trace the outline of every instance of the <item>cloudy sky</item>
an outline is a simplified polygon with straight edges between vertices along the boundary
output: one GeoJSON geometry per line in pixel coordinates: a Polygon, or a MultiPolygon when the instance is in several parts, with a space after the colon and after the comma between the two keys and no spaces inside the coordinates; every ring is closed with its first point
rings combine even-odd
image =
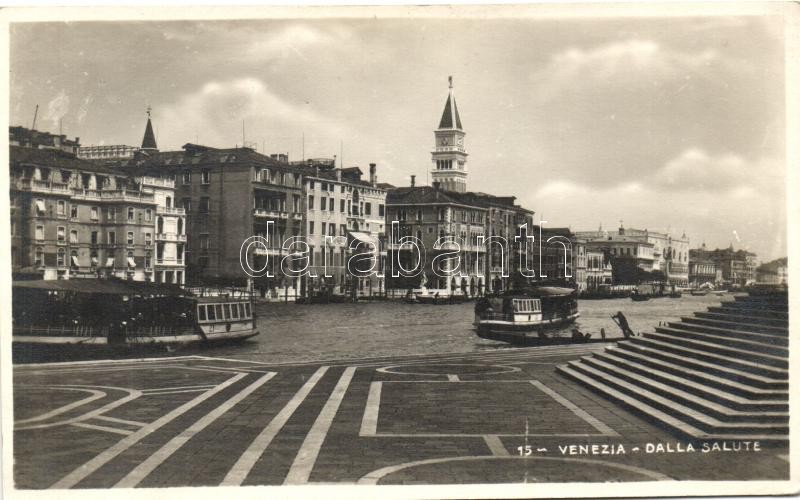
{"type": "Polygon", "coordinates": [[[553,226],[569,226],[576,230],[626,226],[687,233],[692,243],[752,249],[764,260],[786,255],[784,72],[783,34],[781,20],[764,17],[574,18],[540,19],[349,19],[112,23],[42,23],[11,26],[11,123],[30,126],[36,103],[40,105],[37,129],[58,132],[81,137],[81,144],[140,144],[147,105],[151,106],[160,149],[168,151],[191,141],[221,148],[241,144],[243,120],[248,141],[269,152],[288,152],[291,160],[306,157],[342,156],[346,166],[378,163],[379,180],[407,186],[410,174],[426,182],[434,133],[445,101],[448,75],[452,75],[469,153],[469,189],[514,196],[553,226]]]}

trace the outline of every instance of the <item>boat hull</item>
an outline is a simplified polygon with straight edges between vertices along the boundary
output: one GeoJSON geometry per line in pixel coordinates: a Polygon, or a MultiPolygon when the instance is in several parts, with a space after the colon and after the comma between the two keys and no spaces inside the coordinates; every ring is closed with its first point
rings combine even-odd
{"type": "Polygon", "coordinates": [[[573,340],[571,336],[564,337],[548,336],[545,332],[561,328],[573,323],[581,314],[575,313],[563,318],[556,318],[548,320],[525,322],[524,323],[499,320],[480,320],[476,322],[477,335],[481,338],[511,343],[518,345],[546,345],[589,342],[598,340],[573,340]]]}

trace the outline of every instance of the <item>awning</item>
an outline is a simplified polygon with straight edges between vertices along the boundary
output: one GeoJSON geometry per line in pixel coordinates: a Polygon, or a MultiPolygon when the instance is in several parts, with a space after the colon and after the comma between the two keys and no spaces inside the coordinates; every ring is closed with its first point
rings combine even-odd
{"type": "Polygon", "coordinates": [[[91,294],[122,295],[144,295],[191,296],[188,292],[173,284],[161,284],[113,279],[78,278],[65,280],[45,280],[13,281],[12,285],[14,289],[52,290],[91,294]]]}
{"type": "Polygon", "coordinates": [[[35,202],[37,210],[40,212],[44,212],[46,211],[45,204],[43,200],[36,200],[35,202]]]}
{"type": "Polygon", "coordinates": [[[115,259],[112,257],[108,257],[106,263],[106,267],[112,268],[114,267],[115,259]]]}
{"type": "Polygon", "coordinates": [[[375,243],[373,238],[369,235],[365,233],[361,232],[349,232],[349,235],[353,238],[361,242],[366,243],[374,244],[375,243]]]}
{"type": "Polygon", "coordinates": [[[71,259],[72,263],[74,267],[80,267],[79,261],[77,256],[72,256],[71,259]]]}
{"type": "Polygon", "coordinates": [[[128,257],[127,260],[128,266],[134,268],[132,267],[136,267],[134,259],[132,257],[128,257]]]}

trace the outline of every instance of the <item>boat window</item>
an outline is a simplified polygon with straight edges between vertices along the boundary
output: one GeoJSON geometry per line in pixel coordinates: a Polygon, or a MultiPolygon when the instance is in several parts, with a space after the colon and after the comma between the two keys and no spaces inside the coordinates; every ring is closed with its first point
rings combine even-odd
{"type": "Polygon", "coordinates": [[[234,319],[238,319],[239,317],[239,311],[238,304],[234,303],[230,305],[231,307],[230,312],[231,310],[231,315],[230,317],[234,319]]]}
{"type": "Polygon", "coordinates": [[[244,303],[245,316],[244,314],[244,316],[249,318],[251,316],[250,305],[249,303],[244,303]]]}
{"type": "Polygon", "coordinates": [[[216,317],[215,310],[212,304],[207,306],[208,312],[208,320],[211,321],[216,320],[216,317]]]}
{"type": "Polygon", "coordinates": [[[223,308],[225,315],[226,319],[230,319],[232,317],[231,312],[231,304],[223,304],[223,308]]]}
{"type": "Polygon", "coordinates": [[[541,310],[541,300],[539,299],[533,299],[533,304],[532,311],[536,312],[540,312],[541,310]]]}
{"type": "Polygon", "coordinates": [[[198,316],[200,321],[205,321],[206,319],[206,306],[204,305],[198,305],[198,316]]]}
{"type": "Polygon", "coordinates": [[[215,304],[215,308],[217,317],[218,320],[222,320],[225,319],[223,311],[222,304],[215,304]]]}

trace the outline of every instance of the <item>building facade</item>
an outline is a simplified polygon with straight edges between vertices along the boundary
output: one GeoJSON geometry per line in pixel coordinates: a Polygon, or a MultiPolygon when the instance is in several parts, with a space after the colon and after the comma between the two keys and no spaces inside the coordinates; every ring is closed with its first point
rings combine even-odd
{"type": "MultiPolygon", "coordinates": [[[[12,269],[16,278],[65,279],[85,277],[114,277],[143,281],[157,281],[164,276],[157,260],[158,238],[156,224],[159,212],[173,192],[175,186],[168,180],[129,175],[96,163],[83,160],[61,149],[40,149],[12,146],[10,150],[12,269]]],[[[181,283],[184,266],[176,259],[169,262],[172,282],[181,283]]]]}

